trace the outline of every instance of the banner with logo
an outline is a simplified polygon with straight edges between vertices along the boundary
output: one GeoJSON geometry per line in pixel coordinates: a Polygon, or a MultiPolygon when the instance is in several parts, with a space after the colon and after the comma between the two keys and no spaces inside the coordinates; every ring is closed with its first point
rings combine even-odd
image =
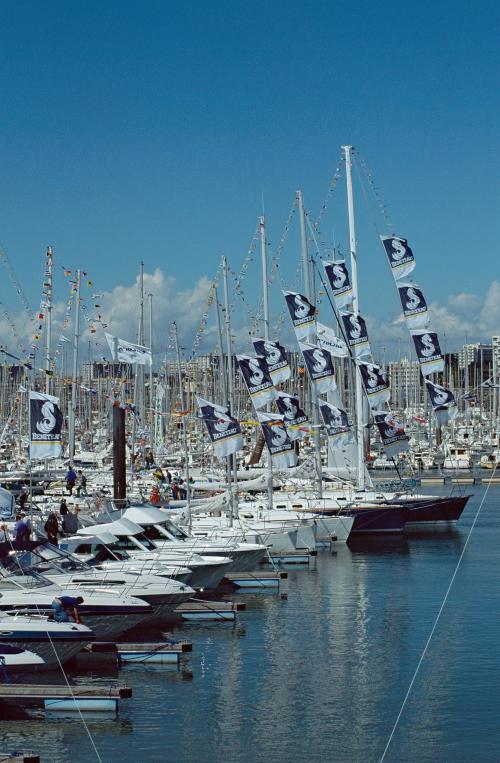
{"type": "Polygon", "coordinates": [[[239,422],[230,415],[228,406],[221,406],[197,396],[197,403],[206,426],[208,433],[213,445],[215,455],[220,458],[233,454],[243,448],[243,438],[239,422]]]}
{"type": "Polygon", "coordinates": [[[268,368],[273,384],[283,383],[290,378],[291,372],[288,362],[285,349],[279,342],[261,339],[253,339],[253,343],[256,354],[262,357],[266,360],[268,368]]]}
{"type": "Polygon", "coordinates": [[[452,421],[458,414],[458,409],[455,398],[452,392],[446,388],[427,379],[425,380],[428,394],[438,423],[442,426],[446,425],[452,421]]]}
{"type": "Polygon", "coordinates": [[[345,445],[347,441],[351,439],[351,425],[348,420],[347,412],[336,406],[324,401],[320,401],[320,410],[322,417],[328,436],[333,439],[333,445],[345,445]]]}
{"type": "Polygon", "coordinates": [[[332,358],[329,352],[316,345],[309,344],[304,342],[299,342],[300,347],[311,383],[315,386],[317,392],[320,393],[332,391],[337,388],[335,380],[332,358]]]}
{"type": "Polygon", "coordinates": [[[383,447],[388,457],[393,458],[400,453],[409,450],[409,439],[401,423],[392,412],[384,411],[373,411],[376,425],[378,429],[383,447]]]}
{"type": "Polygon", "coordinates": [[[372,408],[389,401],[390,397],[390,392],[388,383],[380,367],[372,363],[358,361],[358,365],[362,380],[370,407],[372,408]]]}
{"type": "Polygon", "coordinates": [[[280,469],[292,467],[296,465],[297,459],[294,446],[285,425],[283,417],[276,414],[265,413],[259,411],[257,414],[263,432],[266,445],[270,454],[273,467],[280,469]]]}
{"type": "Polygon", "coordinates": [[[353,355],[357,357],[370,354],[371,352],[365,320],[359,314],[350,312],[343,312],[341,315],[345,333],[348,343],[351,348],[353,355]]]}
{"type": "Polygon", "coordinates": [[[344,260],[340,260],[335,262],[325,261],[323,263],[325,270],[337,307],[341,308],[352,302],[353,296],[353,291],[348,271],[344,260]]]}
{"type": "Polygon", "coordinates": [[[58,458],[62,455],[62,433],[63,416],[59,406],[59,398],[30,390],[29,394],[30,414],[30,460],[58,458]]]}
{"type": "Polygon", "coordinates": [[[242,355],[236,355],[238,364],[253,404],[256,409],[262,408],[276,399],[277,393],[274,387],[269,371],[266,360],[261,357],[242,355]]]}
{"type": "Polygon", "coordinates": [[[316,317],[316,307],[310,303],[306,297],[298,293],[287,291],[283,291],[297,339],[298,340],[306,338],[315,332],[316,326],[315,315],[316,317]]]}
{"type": "Polygon", "coordinates": [[[395,236],[380,236],[385,249],[393,275],[396,280],[403,278],[413,271],[415,264],[413,253],[406,239],[395,236]]]}
{"type": "Polygon", "coordinates": [[[433,373],[442,372],[444,369],[444,360],[442,356],[437,333],[423,330],[419,331],[411,331],[412,338],[414,343],[417,356],[420,366],[422,375],[426,376],[433,373]]]}
{"type": "Polygon", "coordinates": [[[318,342],[322,349],[326,350],[334,357],[340,358],[349,356],[349,350],[344,340],[337,336],[331,328],[317,321],[317,334],[318,342]]]}
{"type": "Polygon", "coordinates": [[[118,362],[145,365],[152,365],[152,357],[151,350],[146,347],[128,342],[105,332],[105,336],[114,362],[118,362]]]}
{"type": "Polygon", "coordinates": [[[429,314],[425,298],[420,288],[415,284],[398,282],[397,287],[405,319],[409,329],[417,329],[427,326],[429,322],[429,314]]]}
{"type": "Polygon", "coordinates": [[[292,441],[300,438],[305,434],[299,427],[309,422],[308,418],[304,411],[300,408],[299,398],[287,393],[279,391],[276,403],[278,409],[283,418],[289,436],[292,441]]]}

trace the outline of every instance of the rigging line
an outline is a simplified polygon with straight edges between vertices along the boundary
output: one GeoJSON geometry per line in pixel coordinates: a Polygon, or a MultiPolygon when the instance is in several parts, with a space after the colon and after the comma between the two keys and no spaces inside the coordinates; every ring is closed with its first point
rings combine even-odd
{"type": "Polygon", "coordinates": [[[425,657],[442,613],[446,604],[463,558],[468,546],[469,541],[486,498],[497,468],[496,464],[491,477],[488,483],[481,501],[477,510],[463,548],[457,563],[449,584],[429,635],[411,680],[401,706],[381,757],[380,756],[379,763],[383,763],[399,723],[423,661],[425,657]]]}
{"type": "Polygon", "coordinates": [[[8,272],[9,277],[31,321],[34,322],[35,317],[33,312],[18,280],[9,257],[1,244],[0,245],[0,259],[4,264],[8,272]]]}

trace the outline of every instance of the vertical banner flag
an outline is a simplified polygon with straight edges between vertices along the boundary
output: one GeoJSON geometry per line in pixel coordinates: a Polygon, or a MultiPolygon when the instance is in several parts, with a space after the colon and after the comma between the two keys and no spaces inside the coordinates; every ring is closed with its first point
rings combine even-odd
{"type": "Polygon", "coordinates": [[[437,333],[423,330],[419,331],[411,331],[412,338],[414,343],[417,356],[421,369],[422,375],[426,376],[433,373],[444,371],[444,360],[442,356],[437,333]]]}
{"type": "Polygon", "coordinates": [[[438,422],[442,426],[448,424],[456,417],[458,410],[455,398],[452,392],[444,387],[434,383],[426,379],[426,384],[429,397],[438,422]]]}
{"type": "Polygon", "coordinates": [[[311,382],[315,387],[318,393],[321,393],[335,390],[337,387],[334,376],[334,372],[332,358],[329,352],[316,345],[312,345],[304,342],[299,342],[300,347],[311,382]]]}
{"type": "Polygon", "coordinates": [[[260,339],[253,339],[254,348],[257,355],[263,357],[266,361],[271,378],[274,384],[282,383],[290,378],[291,372],[286,355],[285,350],[280,342],[260,339]]]}
{"type": "Polygon", "coordinates": [[[367,363],[362,361],[358,361],[358,365],[365,390],[370,407],[376,406],[382,403],[388,402],[390,398],[390,393],[389,386],[380,367],[372,363],[367,363]]]}
{"type": "Polygon", "coordinates": [[[261,408],[275,400],[277,396],[268,368],[265,358],[243,355],[236,355],[238,364],[253,404],[256,409],[261,408]]]}
{"type": "Polygon", "coordinates": [[[62,437],[61,433],[63,420],[63,416],[58,406],[59,398],[29,390],[30,414],[30,460],[57,458],[62,455],[62,437]]]}
{"type": "Polygon", "coordinates": [[[317,332],[318,342],[321,347],[329,352],[332,356],[340,358],[349,356],[349,350],[344,340],[337,336],[331,328],[317,321],[317,332]]]}
{"type": "Polygon", "coordinates": [[[334,298],[338,308],[344,307],[352,301],[353,297],[353,291],[348,271],[344,260],[340,260],[336,262],[324,261],[323,263],[334,298]]]}
{"type": "Polygon", "coordinates": [[[402,307],[405,319],[409,329],[417,329],[427,326],[429,322],[429,314],[425,298],[420,288],[415,284],[398,282],[397,286],[402,307]]]}
{"type": "Polygon", "coordinates": [[[206,426],[208,433],[213,445],[215,455],[220,458],[230,455],[243,448],[243,438],[239,422],[230,415],[228,407],[215,404],[197,396],[197,402],[206,426]]]}
{"type": "Polygon", "coordinates": [[[151,350],[146,347],[128,342],[105,332],[105,336],[109,346],[113,361],[127,363],[145,365],[152,365],[152,357],[151,350]]]}
{"type": "Polygon", "coordinates": [[[308,418],[304,411],[301,409],[298,397],[292,395],[284,392],[279,391],[276,403],[278,409],[283,418],[289,436],[291,440],[296,440],[303,436],[303,433],[300,429],[300,425],[304,424],[308,422],[308,418]]]}
{"type": "Polygon", "coordinates": [[[371,351],[365,322],[363,318],[358,314],[350,312],[342,312],[341,316],[348,343],[355,357],[370,354],[371,351]]]}
{"type": "Polygon", "coordinates": [[[273,466],[280,468],[288,468],[296,465],[297,459],[293,442],[290,438],[281,415],[265,413],[259,411],[257,414],[264,436],[265,441],[270,454],[273,466]]]}
{"type": "Polygon", "coordinates": [[[415,264],[413,253],[406,239],[394,236],[380,236],[385,249],[393,275],[395,280],[403,278],[413,271],[415,264]]]}
{"type": "Polygon", "coordinates": [[[304,339],[315,332],[315,323],[316,307],[310,303],[306,297],[298,293],[287,291],[283,291],[297,339],[304,339]]]}
{"type": "Polygon", "coordinates": [[[409,450],[409,439],[405,432],[401,423],[397,421],[393,413],[386,411],[373,411],[375,420],[385,452],[392,459],[401,452],[409,450]]]}
{"type": "Polygon", "coordinates": [[[333,439],[334,444],[346,444],[346,442],[351,436],[351,428],[346,411],[325,401],[320,401],[320,409],[323,420],[328,436],[333,439]]]}

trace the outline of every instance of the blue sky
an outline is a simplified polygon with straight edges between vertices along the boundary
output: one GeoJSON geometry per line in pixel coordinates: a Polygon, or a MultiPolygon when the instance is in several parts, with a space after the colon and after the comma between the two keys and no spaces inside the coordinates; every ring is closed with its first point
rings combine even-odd
{"type": "MultiPolygon", "coordinates": [[[[429,300],[450,313],[449,297],[469,292],[476,310],[484,303],[492,282],[498,279],[499,49],[499,11],[496,3],[422,2],[417,4],[352,2],[133,2],[29,2],[3,3],[0,36],[0,79],[2,104],[0,124],[0,239],[32,304],[38,304],[45,245],[54,244],[58,264],[87,269],[99,290],[133,282],[141,258],[150,274],[157,268],[176,281],[178,291],[193,287],[197,278],[212,275],[223,252],[237,271],[247,250],[264,197],[270,242],[277,245],[296,189],[302,187],[312,218],[316,218],[345,141],[353,144],[370,165],[397,232],[410,238],[419,265],[415,275],[429,300]]],[[[397,311],[396,293],[359,187],[355,188],[362,311],[382,323],[397,311]]],[[[338,243],[347,248],[344,182],[335,191],[322,229],[327,239],[335,228],[338,243]]],[[[299,249],[298,229],[294,225],[284,255],[284,274],[295,272],[299,249]]],[[[0,298],[16,314],[16,296],[2,271],[0,298]]],[[[258,267],[245,282],[251,298],[258,292],[258,267]]],[[[494,329],[491,321],[483,326],[485,334],[494,329]]],[[[272,300],[281,300],[276,287],[272,300]]]]}

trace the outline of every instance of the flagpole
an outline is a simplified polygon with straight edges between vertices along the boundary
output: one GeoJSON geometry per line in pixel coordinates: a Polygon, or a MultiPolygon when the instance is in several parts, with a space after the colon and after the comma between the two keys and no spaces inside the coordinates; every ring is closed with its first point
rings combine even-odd
{"type": "MultiPolygon", "coordinates": [[[[349,145],[342,146],[345,155],[347,199],[349,226],[351,274],[353,294],[352,306],[353,312],[357,314],[359,310],[357,267],[357,255],[355,226],[351,160],[353,147],[349,145]]],[[[357,442],[357,448],[358,490],[364,490],[365,484],[364,441],[363,398],[361,386],[361,377],[355,359],[355,399],[357,442]]]]}
{"type": "MultiPolygon", "coordinates": [[[[302,261],[305,296],[312,305],[316,302],[312,287],[308,251],[306,229],[306,219],[304,203],[302,191],[298,189],[297,196],[299,214],[301,247],[302,261]]],[[[319,423],[319,396],[312,379],[310,383],[313,425],[313,435],[315,450],[316,476],[316,485],[320,499],[322,496],[322,473],[321,450],[319,423]]]]}
{"type": "Polygon", "coordinates": [[[150,434],[151,452],[153,453],[154,446],[153,437],[155,406],[153,403],[153,294],[148,292],[149,306],[149,335],[151,359],[151,363],[149,371],[149,402],[150,414],[149,418],[150,422],[150,434]]]}
{"type": "Polygon", "coordinates": [[[179,393],[181,408],[182,429],[183,435],[183,442],[185,454],[185,475],[187,486],[187,490],[186,494],[187,500],[187,518],[188,530],[191,531],[192,524],[191,511],[191,491],[189,465],[189,449],[186,425],[186,417],[185,404],[181,365],[177,326],[175,322],[173,324],[178,370],[179,393]]]}
{"type": "MultiPolygon", "coordinates": [[[[263,312],[264,334],[264,339],[269,342],[269,306],[268,283],[267,256],[267,246],[265,222],[265,215],[259,216],[259,226],[261,249],[262,288],[263,290],[263,312]]],[[[267,490],[269,509],[273,510],[273,473],[272,456],[269,450],[267,462],[268,463],[267,474],[267,490]]],[[[266,412],[271,412],[271,407],[269,403],[266,406],[266,412]]]]}
{"type": "Polygon", "coordinates": [[[45,392],[50,395],[51,385],[50,371],[51,359],[51,347],[52,325],[52,284],[53,262],[53,251],[51,246],[48,246],[46,255],[47,265],[47,272],[46,281],[47,285],[46,290],[46,305],[47,319],[46,342],[46,362],[45,366],[46,370],[45,392]]]}
{"type": "Polygon", "coordinates": [[[71,402],[69,410],[69,458],[71,464],[73,460],[75,452],[75,426],[77,395],[78,354],[79,328],[80,300],[80,290],[81,272],[79,268],[76,272],[75,314],[74,323],[73,352],[73,366],[71,402]]]}
{"type": "MultiPolygon", "coordinates": [[[[230,415],[235,415],[234,408],[234,382],[233,363],[232,342],[229,309],[228,282],[228,268],[226,256],[222,256],[222,263],[225,323],[226,331],[226,345],[228,364],[228,375],[229,411],[230,415]]],[[[230,457],[233,468],[232,469],[236,490],[233,492],[233,481],[229,480],[229,485],[231,498],[230,527],[233,523],[233,518],[238,516],[237,472],[236,457],[234,453],[230,457]]]]}

